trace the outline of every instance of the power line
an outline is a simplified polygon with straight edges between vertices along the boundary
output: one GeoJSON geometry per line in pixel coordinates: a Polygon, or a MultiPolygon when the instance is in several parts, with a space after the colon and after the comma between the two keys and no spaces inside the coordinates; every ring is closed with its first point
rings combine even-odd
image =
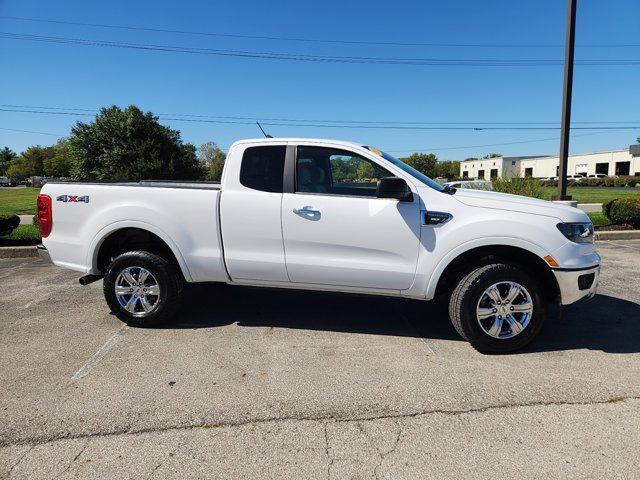
{"type": "MultiPolygon", "coordinates": [[[[288,118],[261,116],[241,116],[219,115],[184,113],[158,113],[156,115],[163,116],[203,118],[257,121],[296,122],[311,122],[345,124],[353,123],[356,124],[363,124],[434,125],[548,125],[557,125],[559,121],[511,121],[499,122],[477,121],[433,121],[429,122],[423,121],[382,121],[360,120],[324,119],[314,119],[288,118]]],[[[23,109],[32,109],[75,112],[90,112],[97,114],[99,109],[51,106],[7,104],[0,104],[0,107],[23,109]]],[[[573,124],[627,124],[629,123],[640,124],[640,120],[625,120],[623,121],[572,121],[573,124]]]]}
{"type": "MultiPolygon", "coordinates": [[[[520,144],[544,142],[547,141],[559,141],[561,137],[550,137],[552,138],[537,139],[518,141],[497,143],[478,145],[474,145],[450,147],[439,147],[435,148],[429,147],[418,147],[410,149],[398,150],[385,150],[391,153],[417,152],[422,151],[439,151],[454,150],[500,146],[504,146],[520,144]]],[[[581,137],[597,135],[607,133],[614,133],[610,131],[601,132],[596,132],[572,135],[575,137],[581,137]]]]}
{"type": "MultiPolygon", "coordinates": [[[[376,125],[313,123],[306,122],[296,123],[274,122],[261,122],[265,125],[277,127],[320,128],[363,129],[390,130],[435,130],[466,131],[514,131],[537,130],[559,130],[561,127],[535,126],[431,126],[407,125],[376,125]]],[[[243,125],[254,125],[254,121],[228,120],[218,120],[195,118],[184,118],[165,116],[159,117],[165,121],[172,121],[196,123],[243,125]]],[[[5,108],[0,108],[1,112],[75,116],[94,116],[94,114],[82,112],[52,111],[5,108]]],[[[640,125],[626,125],[620,126],[598,125],[596,126],[583,126],[571,127],[572,130],[633,130],[640,129],[640,125]]]]}
{"type": "MultiPolygon", "coordinates": [[[[373,57],[355,56],[336,56],[301,54],[278,52],[263,52],[163,45],[147,44],[102,40],[22,34],[7,32],[0,32],[0,38],[24,41],[28,41],[72,45],[91,46],[175,53],[181,53],[228,57],[253,58],[263,59],[331,63],[395,65],[432,66],[490,66],[497,67],[516,66],[523,67],[556,66],[562,65],[562,59],[461,59],[427,58],[373,57]]],[[[592,66],[631,66],[640,65],[640,60],[632,59],[584,59],[575,61],[575,65],[592,66]]]]}
{"type": "Polygon", "coordinates": [[[23,133],[39,134],[43,135],[47,135],[61,137],[65,136],[66,135],[46,132],[35,131],[27,130],[16,129],[12,128],[0,127],[0,130],[7,131],[23,133]]]}
{"type": "MultiPolygon", "coordinates": [[[[238,34],[171,29],[167,28],[134,26],[82,22],[10,16],[0,16],[3,19],[42,23],[66,25],[135,31],[145,31],[159,33],[168,33],[186,35],[243,39],[267,40],[297,42],[335,44],[367,45],[413,47],[455,47],[488,48],[563,48],[564,44],[523,44],[459,43],[436,43],[357,40],[312,38],[277,36],[238,34]]],[[[584,44],[579,46],[583,48],[616,48],[639,47],[640,44],[584,44]]]]}
{"type": "MultiPolygon", "coordinates": [[[[481,148],[497,146],[502,146],[531,143],[537,143],[547,141],[558,141],[560,137],[551,137],[553,138],[536,139],[520,141],[496,143],[479,145],[475,145],[451,147],[439,147],[435,148],[429,147],[418,147],[410,149],[396,150],[386,150],[390,153],[401,153],[427,151],[439,151],[456,150],[476,148],[481,148]]],[[[27,133],[61,137],[68,136],[65,134],[59,134],[48,132],[44,132],[1,127],[0,130],[23,133],[27,133]]],[[[613,133],[610,131],[605,132],[597,132],[573,135],[576,137],[580,137],[596,135],[606,133],[613,133]]],[[[224,151],[229,151],[225,148],[220,149],[224,151]]]]}

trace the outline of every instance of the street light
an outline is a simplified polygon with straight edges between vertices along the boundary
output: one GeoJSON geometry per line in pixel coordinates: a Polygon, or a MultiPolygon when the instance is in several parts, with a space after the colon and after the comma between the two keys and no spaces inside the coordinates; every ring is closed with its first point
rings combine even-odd
{"type": "Polygon", "coordinates": [[[567,196],[567,173],[570,135],[570,125],[572,93],[574,57],[575,35],[576,11],[577,0],[568,0],[567,24],[565,52],[564,77],[562,108],[561,132],[559,162],[558,193],[557,200],[571,200],[571,196],[567,196]]]}

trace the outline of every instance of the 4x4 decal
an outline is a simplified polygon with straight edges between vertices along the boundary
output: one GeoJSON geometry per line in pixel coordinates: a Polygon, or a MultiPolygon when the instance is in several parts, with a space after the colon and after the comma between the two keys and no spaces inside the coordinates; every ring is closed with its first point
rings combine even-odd
{"type": "Polygon", "coordinates": [[[82,196],[72,195],[61,195],[56,197],[57,202],[58,201],[65,202],[80,202],[89,203],[89,196],[87,195],[82,196]]]}

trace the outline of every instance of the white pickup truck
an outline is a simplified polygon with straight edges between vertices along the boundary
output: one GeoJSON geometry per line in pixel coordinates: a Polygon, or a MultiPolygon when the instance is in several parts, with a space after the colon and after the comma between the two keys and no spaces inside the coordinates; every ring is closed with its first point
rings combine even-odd
{"type": "Polygon", "coordinates": [[[312,139],[270,138],[235,142],[230,149],[220,183],[144,182],[134,183],[46,183],[37,201],[43,242],[39,252],[57,265],[84,273],[82,285],[104,277],[104,294],[111,311],[127,324],[149,327],[176,315],[185,282],[225,282],[229,284],[372,294],[426,300],[448,295],[450,318],[459,334],[482,352],[503,352],[521,348],[539,333],[550,303],[570,304],[596,294],[600,259],[594,248],[592,223],[581,210],[541,200],[486,191],[445,188],[401,161],[374,148],[350,142],[312,139]]]}

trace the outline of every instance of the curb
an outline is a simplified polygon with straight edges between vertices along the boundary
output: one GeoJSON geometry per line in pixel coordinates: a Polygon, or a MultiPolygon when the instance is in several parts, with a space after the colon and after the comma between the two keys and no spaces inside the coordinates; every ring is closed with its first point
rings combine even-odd
{"type": "Polygon", "coordinates": [[[16,258],[37,257],[38,255],[37,247],[34,245],[30,246],[20,246],[0,247],[0,259],[5,258],[16,258]]]}
{"type": "Polygon", "coordinates": [[[640,230],[618,230],[616,231],[596,231],[594,235],[595,240],[625,240],[640,239],[640,230]]]}

